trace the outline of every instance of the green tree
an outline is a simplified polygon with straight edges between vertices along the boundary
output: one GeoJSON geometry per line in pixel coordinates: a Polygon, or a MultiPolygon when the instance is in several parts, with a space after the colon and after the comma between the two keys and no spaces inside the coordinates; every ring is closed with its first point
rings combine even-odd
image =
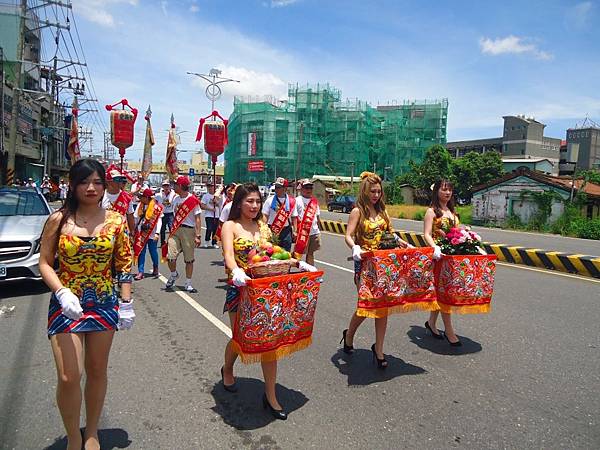
{"type": "Polygon", "coordinates": [[[478,179],[477,184],[483,184],[503,176],[505,172],[502,161],[501,155],[495,151],[491,151],[480,155],[481,157],[479,161],[478,174],[478,179]]]}
{"type": "Polygon", "coordinates": [[[459,197],[464,200],[470,201],[473,187],[490,181],[503,175],[504,171],[501,158],[499,154],[495,152],[490,152],[482,154],[474,152],[469,152],[463,157],[456,160],[454,166],[455,191],[459,197]]]}
{"type": "Polygon", "coordinates": [[[437,144],[429,148],[426,152],[422,164],[417,164],[411,161],[409,164],[413,173],[415,187],[422,189],[429,190],[431,185],[440,179],[452,179],[454,174],[453,166],[455,162],[445,147],[441,145],[437,144]]]}

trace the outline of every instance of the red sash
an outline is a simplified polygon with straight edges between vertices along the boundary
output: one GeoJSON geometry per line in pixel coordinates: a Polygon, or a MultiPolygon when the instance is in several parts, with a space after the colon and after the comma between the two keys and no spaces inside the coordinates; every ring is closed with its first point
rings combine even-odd
{"type": "Polygon", "coordinates": [[[298,229],[298,235],[295,243],[294,252],[297,256],[304,254],[309,240],[309,235],[311,227],[317,211],[318,203],[316,198],[312,197],[305,209],[302,220],[298,229]]]}
{"type": "Polygon", "coordinates": [[[141,221],[147,225],[146,229],[142,230],[136,230],[133,249],[134,253],[134,259],[136,260],[146,244],[160,217],[164,208],[163,205],[153,200],[153,208],[151,212],[151,217],[147,220],[147,214],[141,217],[141,221]]]}
{"type": "MultiPolygon", "coordinates": [[[[174,234],[183,222],[183,221],[190,213],[200,203],[194,194],[190,194],[182,204],[180,204],[175,213],[173,224],[170,233],[170,237],[174,234]]],[[[161,252],[163,259],[166,258],[168,251],[168,242],[165,242],[161,248],[161,252]]]]}
{"type": "Polygon", "coordinates": [[[285,207],[285,203],[280,204],[273,222],[270,227],[274,234],[279,234],[286,225],[291,214],[295,206],[295,198],[290,196],[286,194],[289,199],[290,210],[286,211],[285,207]]]}
{"type": "Polygon", "coordinates": [[[121,215],[126,216],[128,208],[133,196],[124,191],[121,191],[111,208],[115,211],[119,212],[121,215]]]}

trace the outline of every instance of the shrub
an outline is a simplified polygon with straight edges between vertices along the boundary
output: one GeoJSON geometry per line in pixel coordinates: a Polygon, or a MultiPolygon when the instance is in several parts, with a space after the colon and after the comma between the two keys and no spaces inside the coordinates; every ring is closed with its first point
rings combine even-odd
{"type": "Polygon", "coordinates": [[[400,212],[398,216],[399,219],[405,219],[405,215],[404,212],[400,212]]]}
{"type": "Polygon", "coordinates": [[[590,239],[600,240],[600,218],[590,220],[583,218],[578,225],[577,233],[577,237],[581,238],[590,239]]]}
{"type": "Polygon", "coordinates": [[[414,214],[413,219],[419,221],[423,221],[424,219],[425,212],[421,211],[418,211],[414,214]]]}
{"type": "Polygon", "coordinates": [[[516,214],[511,214],[504,224],[505,227],[511,229],[523,229],[524,225],[519,216],[515,215],[516,214]]]}

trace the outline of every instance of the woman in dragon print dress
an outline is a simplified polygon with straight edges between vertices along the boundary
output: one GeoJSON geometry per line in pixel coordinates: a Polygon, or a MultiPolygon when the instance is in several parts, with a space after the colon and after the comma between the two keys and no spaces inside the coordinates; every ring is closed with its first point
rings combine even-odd
{"type": "Polygon", "coordinates": [[[48,316],[48,333],[57,369],[57,402],[67,434],[68,449],[99,449],[97,429],[107,387],[107,368],[110,349],[116,328],[130,328],[134,318],[131,296],[131,276],[132,254],[126,221],[118,212],[103,209],[101,205],[106,183],[104,167],[92,158],[76,161],[69,173],[70,187],[63,207],[48,218],[42,236],[39,264],[42,277],[52,292],[48,316]],[[86,373],[85,397],[86,425],[83,437],[80,433],[80,414],[82,395],[80,383],[83,369],[86,373]],[[121,287],[119,300],[112,278],[112,267],[116,270],[121,287]],[[58,271],[54,271],[55,254],[58,256],[58,271]]]}

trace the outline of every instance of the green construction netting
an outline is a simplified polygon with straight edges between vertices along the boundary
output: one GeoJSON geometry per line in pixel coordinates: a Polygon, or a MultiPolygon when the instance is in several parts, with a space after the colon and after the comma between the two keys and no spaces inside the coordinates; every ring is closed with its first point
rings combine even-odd
{"type": "Polygon", "coordinates": [[[279,176],[290,179],[309,178],[315,175],[357,176],[364,170],[373,170],[388,180],[406,171],[410,160],[420,163],[426,149],[435,144],[446,144],[448,100],[405,101],[400,103],[374,107],[361,100],[342,100],[340,90],[329,85],[301,86],[289,85],[288,100],[235,98],[234,109],[229,122],[229,143],[225,151],[225,182],[255,181],[261,184],[268,184],[279,176]],[[248,172],[249,161],[264,161],[264,172],[248,172]]]}

